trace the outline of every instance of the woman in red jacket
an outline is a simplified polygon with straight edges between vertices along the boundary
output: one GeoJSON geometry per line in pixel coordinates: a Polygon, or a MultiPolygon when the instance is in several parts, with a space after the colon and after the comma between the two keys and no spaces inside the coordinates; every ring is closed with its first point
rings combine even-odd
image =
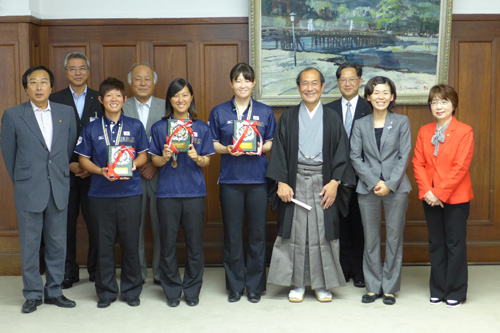
{"type": "Polygon", "coordinates": [[[419,197],[423,202],[424,210],[427,222],[429,242],[429,254],[431,265],[430,288],[430,304],[436,304],[446,301],[448,307],[457,307],[466,300],[468,274],[467,269],[466,226],[469,213],[470,201],[473,197],[469,169],[473,154],[474,144],[472,127],[458,121],[454,116],[458,103],[458,97],[456,91],[450,86],[442,84],[433,87],[430,91],[428,100],[432,114],[436,118],[436,122],[425,125],[421,128],[418,134],[413,161],[415,178],[419,189],[419,197]]]}

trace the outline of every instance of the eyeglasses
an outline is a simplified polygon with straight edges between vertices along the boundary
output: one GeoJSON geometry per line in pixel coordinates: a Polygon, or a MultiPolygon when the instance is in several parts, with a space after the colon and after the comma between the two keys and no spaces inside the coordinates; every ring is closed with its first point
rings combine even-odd
{"type": "Polygon", "coordinates": [[[345,78],[342,78],[338,79],[338,82],[343,85],[347,84],[347,82],[348,82],[353,85],[354,84],[360,79],[356,78],[348,78],[350,79],[345,78]]]}
{"type": "Polygon", "coordinates": [[[76,71],[79,71],[83,73],[87,72],[88,68],[89,67],[83,66],[79,67],[75,67],[71,66],[73,67],[68,67],[66,70],[72,74],[76,73],[76,71]]]}
{"type": "Polygon", "coordinates": [[[447,107],[451,102],[448,100],[435,100],[429,103],[432,106],[438,106],[440,103],[443,107],[447,107]]]}

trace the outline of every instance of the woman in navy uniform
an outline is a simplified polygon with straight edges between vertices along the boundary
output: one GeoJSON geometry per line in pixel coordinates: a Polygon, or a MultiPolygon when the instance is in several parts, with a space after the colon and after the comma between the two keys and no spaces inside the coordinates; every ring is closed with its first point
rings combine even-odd
{"type": "Polygon", "coordinates": [[[214,141],[214,146],[217,153],[221,154],[219,183],[220,187],[220,198],[224,228],[224,265],[226,277],[226,288],[229,292],[228,301],[233,302],[239,301],[245,288],[250,302],[255,303],[259,302],[261,293],[266,289],[266,270],[265,261],[267,202],[267,183],[265,177],[267,163],[266,152],[270,151],[276,123],[272,109],[268,106],[252,99],[251,95],[256,82],[253,69],[247,63],[239,63],[231,69],[230,80],[234,95],[231,100],[217,106],[211,111],[209,123],[214,141]],[[260,154],[251,152],[241,152],[233,143],[233,125],[234,120],[246,120],[252,123],[258,122],[257,127],[263,143],[259,146],[260,154]],[[244,217],[247,223],[248,239],[247,257],[245,261],[244,255],[242,231],[244,217]]]}
{"type": "Polygon", "coordinates": [[[201,168],[209,166],[210,160],[210,155],[214,154],[213,141],[208,125],[197,118],[197,112],[191,85],[185,79],[175,79],[169,86],[166,96],[166,113],[163,119],[154,124],[151,130],[150,152],[153,165],[160,168],[159,184],[157,194],[157,203],[160,226],[161,251],[160,268],[160,281],[167,299],[167,306],[175,307],[179,305],[182,291],[189,306],[196,306],[199,302],[199,296],[202,284],[202,279],[204,268],[204,257],[202,239],[205,208],[206,185],[201,168]],[[187,152],[175,152],[177,149],[167,143],[167,136],[170,144],[172,136],[168,131],[168,119],[180,119],[185,121],[182,130],[191,140],[187,152]],[[184,230],[187,249],[187,261],[183,280],[179,274],[176,250],[176,244],[178,232],[181,225],[184,230]]]}
{"type": "Polygon", "coordinates": [[[91,186],[88,194],[89,198],[91,217],[97,226],[98,242],[96,281],[95,287],[99,300],[97,306],[101,308],[108,307],[117,297],[120,290],[122,299],[130,306],[137,306],[141,303],[139,298],[143,283],[138,254],[142,191],[138,168],[147,161],[148,140],[142,123],[138,120],[124,116],[122,112],[122,106],[126,99],[124,83],[115,78],[106,78],[99,87],[99,100],[102,104],[104,109],[104,116],[86,125],[83,130],[75,148],[75,152],[80,155],[79,159],[80,167],[91,173],[91,186]],[[133,160],[132,170],[133,177],[120,177],[114,169],[115,161],[108,161],[108,149],[109,145],[114,146],[122,145],[122,153],[133,160]],[[119,290],[116,280],[114,244],[117,237],[121,245],[122,257],[122,264],[119,290]]]}

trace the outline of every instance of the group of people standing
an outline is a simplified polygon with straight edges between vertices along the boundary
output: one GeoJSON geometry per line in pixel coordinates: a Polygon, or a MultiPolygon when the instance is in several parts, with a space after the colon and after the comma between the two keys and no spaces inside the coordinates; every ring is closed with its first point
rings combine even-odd
{"type": "MultiPolygon", "coordinates": [[[[229,75],[233,98],[211,110],[208,123],[199,120],[192,86],[184,79],[176,79],[169,84],[165,100],[152,96],[158,76],[148,63],[132,65],[127,79],[135,95],[127,100],[124,83],[114,78],[104,79],[97,92],[86,86],[90,63],[83,53],[69,53],[64,64],[70,88],[51,95],[54,78],[49,69],[39,65],[28,69],[23,76],[23,84],[30,101],[6,110],[2,119],[0,148],[10,177],[14,185],[14,199],[19,226],[25,302],[21,311],[28,313],[35,311],[42,301],[62,307],[73,307],[77,304],[63,296],[62,290],[80,281],[76,261],[76,222],[80,206],[89,232],[88,268],[90,281],[95,281],[99,309],[107,307],[120,296],[129,306],[138,306],[147,268],[144,247],[144,231],[148,207],[154,239],[153,282],[162,286],[169,307],[178,307],[183,293],[188,306],[198,305],[204,269],[203,234],[206,188],[202,168],[209,166],[212,154],[221,154],[219,183],[224,235],[224,265],[229,302],[238,302],[246,291],[249,302],[258,303],[266,289],[266,226],[268,203],[278,214],[278,235],[274,245],[267,282],[290,287],[290,302],[301,302],[310,286],[319,302],[331,302],[331,288],[343,285],[352,278],[356,287],[367,287],[362,303],[371,303],[382,296],[384,304],[392,305],[400,288],[405,219],[411,185],[406,173],[411,149],[411,135],[408,117],[392,112],[396,98],[396,86],[389,78],[378,76],[366,82],[364,100],[358,93],[363,81],[361,65],[348,63],[339,66],[335,76],[343,98],[325,105],[320,102],[326,80],[321,72],[311,67],[302,70],[295,79],[302,102],[283,113],[277,125],[272,108],[251,98],[256,83],[253,69],[246,62],[235,65],[229,75]],[[118,177],[108,155],[108,146],[120,146],[120,153],[131,159],[133,177],[118,177]],[[242,121],[256,135],[257,151],[245,152],[233,135],[236,121],[242,121]],[[172,143],[168,120],[178,120],[192,138],[186,152],[179,152],[172,143]],[[185,231],[187,260],[183,278],[179,272],[176,250],[177,237],[180,227],[185,231]],[[44,286],[38,268],[38,255],[42,234],[45,242],[46,282],[44,286]],[[123,252],[120,286],[116,283],[114,246],[117,239],[123,252]],[[381,227],[382,207],[385,214],[386,238],[385,261],[381,259],[381,227]],[[247,249],[243,238],[244,221],[247,228],[247,249]]],[[[468,170],[473,154],[473,130],[453,117],[459,101],[455,90],[446,84],[432,87],[428,104],[436,122],[422,127],[418,135],[413,162],[416,179],[428,223],[431,266],[431,305],[446,301],[448,306],[456,306],[465,301],[467,288],[466,225],[472,192],[468,170]]]]}

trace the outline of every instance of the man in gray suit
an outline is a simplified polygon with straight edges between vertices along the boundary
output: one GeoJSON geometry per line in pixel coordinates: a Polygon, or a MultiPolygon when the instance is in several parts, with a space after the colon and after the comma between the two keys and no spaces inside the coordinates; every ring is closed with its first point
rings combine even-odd
{"type": "MultiPolygon", "coordinates": [[[[135,97],[127,99],[123,106],[124,115],[140,120],[143,124],[149,139],[152,125],[161,119],[165,114],[165,100],[153,96],[154,89],[157,82],[157,74],[148,63],[137,63],[132,66],[128,76],[128,82],[135,97]]],[[[156,194],[158,186],[158,177],[157,168],[153,166],[148,156],[148,162],[139,169],[141,176],[141,185],[143,189],[142,212],[139,246],[139,255],[141,266],[142,276],[144,280],[146,279],[147,263],[144,242],[144,233],[147,217],[147,208],[149,204],[150,219],[153,237],[153,271],[154,283],[160,285],[160,270],[159,266],[160,258],[160,248],[159,225],[156,203],[156,194]]]]}
{"type": "Polygon", "coordinates": [[[23,285],[23,294],[26,300],[22,308],[23,313],[33,313],[42,302],[42,295],[45,303],[67,308],[75,307],[76,303],[66,298],[62,293],[61,284],[64,277],[66,246],[66,224],[69,189],[69,164],[76,139],[76,124],[71,107],[47,101],[53,88],[54,77],[51,71],[42,66],[35,66],[28,69],[22,77],[22,83],[30,101],[5,110],[2,120],[0,144],[5,165],[14,187],[14,202],[18,221],[20,241],[23,285]],[[45,239],[46,282],[44,286],[39,270],[39,251],[42,232],[45,239]]]}

